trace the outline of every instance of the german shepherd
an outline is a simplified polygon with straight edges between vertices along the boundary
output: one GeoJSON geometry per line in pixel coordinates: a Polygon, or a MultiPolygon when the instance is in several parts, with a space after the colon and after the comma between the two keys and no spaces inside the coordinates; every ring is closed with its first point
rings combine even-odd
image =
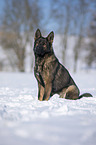
{"type": "Polygon", "coordinates": [[[54,33],[53,31],[46,37],[42,37],[41,33],[39,29],[38,28],[35,34],[35,39],[33,51],[34,51],[35,58],[35,62],[34,73],[36,78],[38,82],[38,99],[41,101],[45,100],[49,100],[49,98],[55,94],[59,94],[61,98],[63,98],[73,100],[79,99],[83,97],[83,96],[87,97],[91,97],[93,96],[89,93],[85,93],[79,96],[80,92],[77,86],[74,81],[70,75],[68,71],[59,61],[55,55],[53,49],[52,45],[54,37],[54,33]]]}

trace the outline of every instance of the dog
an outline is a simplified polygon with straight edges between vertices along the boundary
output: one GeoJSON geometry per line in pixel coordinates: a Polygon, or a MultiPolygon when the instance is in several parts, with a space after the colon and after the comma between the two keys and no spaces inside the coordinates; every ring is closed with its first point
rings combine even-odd
{"type": "Polygon", "coordinates": [[[37,29],[36,33],[35,31],[35,35],[34,48],[33,49],[35,57],[35,61],[34,74],[37,80],[38,84],[38,99],[41,101],[45,100],[48,101],[50,97],[51,97],[55,94],[59,94],[61,98],[69,99],[72,100],[76,100],[82,98],[83,96],[86,97],[91,97],[93,96],[89,93],[85,93],[81,95],[79,89],[74,81],[68,71],[59,61],[55,55],[54,52],[52,45],[54,37],[54,33],[53,31],[46,37],[42,37],[42,35],[39,29],[37,29]]]}

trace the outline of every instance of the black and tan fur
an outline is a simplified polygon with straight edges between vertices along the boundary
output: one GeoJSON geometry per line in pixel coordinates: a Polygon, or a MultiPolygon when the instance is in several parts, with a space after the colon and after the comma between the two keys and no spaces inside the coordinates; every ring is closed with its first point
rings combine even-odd
{"type": "Polygon", "coordinates": [[[89,93],[86,93],[80,96],[79,97],[80,92],[77,86],[74,81],[70,75],[68,71],[58,60],[54,53],[53,49],[52,44],[54,38],[54,34],[53,30],[46,38],[44,36],[43,38],[39,29],[38,28],[35,34],[35,39],[34,46],[35,62],[34,73],[36,78],[38,82],[38,98],[40,101],[45,100],[47,100],[52,96],[57,93],[58,94],[59,94],[61,98],[70,99],[74,100],[79,99],[84,96],[92,97],[93,96],[89,93]]]}

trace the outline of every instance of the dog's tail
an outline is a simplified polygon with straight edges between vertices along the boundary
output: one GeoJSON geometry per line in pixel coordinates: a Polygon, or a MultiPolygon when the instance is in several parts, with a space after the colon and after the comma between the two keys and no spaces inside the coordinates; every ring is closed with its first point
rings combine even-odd
{"type": "Polygon", "coordinates": [[[78,99],[81,99],[83,97],[94,97],[89,93],[82,93],[84,94],[80,95],[78,99]]]}

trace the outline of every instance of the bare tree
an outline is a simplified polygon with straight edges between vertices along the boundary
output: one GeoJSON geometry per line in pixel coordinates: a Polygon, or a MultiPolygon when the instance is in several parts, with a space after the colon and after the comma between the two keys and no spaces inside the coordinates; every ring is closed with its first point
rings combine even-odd
{"type": "MultiPolygon", "coordinates": [[[[8,58],[12,67],[15,65],[18,67],[19,71],[25,71],[25,65],[24,67],[25,62],[26,52],[27,45],[30,44],[30,51],[31,59],[33,55],[32,52],[32,38],[33,32],[36,28],[40,26],[40,22],[41,16],[40,8],[38,2],[38,0],[37,1],[33,0],[22,0],[24,1],[18,0],[7,0],[9,1],[5,1],[4,13],[2,16],[2,29],[1,42],[2,46],[5,48],[5,52],[7,49],[8,51],[12,50],[14,51],[15,59],[14,58],[11,53],[10,55],[9,53],[8,58]]],[[[33,65],[33,61],[32,59],[32,63],[33,65]]]]}
{"type": "Polygon", "coordinates": [[[73,18],[74,16],[74,26],[76,30],[77,28],[77,38],[74,49],[74,72],[76,72],[77,68],[77,63],[79,56],[81,50],[82,52],[81,46],[83,39],[83,38],[86,34],[86,28],[88,27],[85,27],[86,21],[86,17],[89,15],[87,15],[89,7],[89,1],[83,0],[79,0],[78,3],[78,4],[79,5],[75,6],[75,10],[79,10],[75,12],[73,18]]]}
{"type": "Polygon", "coordinates": [[[82,0],[74,1],[70,0],[66,1],[67,0],[63,0],[57,1],[59,0],[53,0],[52,6],[51,10],[52,9],[51,17],[53,18],[58,25],[57,29],[59,33],[63,34],[63,37],[61,38],[63,47],[62,52],[62,60],[63,64],[65,64],[66,54],[67,46],[68,42],[67,42],[69,37],[72,33],[73,36],[75,33],[75,37],[74,54],[74,72],[76,72],[77,68],[78,60],[80,53],[83,49],[81,49],[82,43],[84,40],[83,38],[87,36],[87,29],[89,22],[88,18],[90,17],[91,13],[90,7],[91,9],[93,2],[94,1],[88,0],[82,0]]]}
{"type": "Polygon", "coordinates": [[[87,46],[88,50],[88,54],[86,58],[87,58],[86,61],[87,59],[87,63],[90,67],[94,62],[96,68],[96,13],[94,13],[92,19],[92,20],[90,24],[89,31],[89,35],[90,41],[88,45],[87,46]]]}
{"type": "Polygon", "coordinates": [[[57,30],[58,32],[59,33],[63,35],[61,38],[61,45],[63,46],[62,53],[62,62],[63,64],[67,63],[65,62],[66,58],[65,60],[66,54],[67,45],[69,30],[70,32],[70,26],[72,18],[72,9],[71,4],[72,6],[72,1],[68,0],[68,1],[59,0],[61,1],[55,0],[52,1],[51,14],[53,17],[52,17],[58,24],[57,30]]]}
{"type": "Polygon", "coordinates": [[[91,20],[91,17],[93,12],[93,8],[92,4],[93,6],[96,2],[96,1],[92,0],[94,1],[88,0],[81,0],[77,1],[79,2],[78,6],[76,6],[75,11],[77,7],[77,10],[78,8],[77,15],[78,16],[74,17],[74,24],[75,28],[77,28],[78,35],[76,43],[74,49],[74,71],[75,73],[77,69],[77,65],[78,59],[80,55],[81,51],[85,50],[84,49],[84,45],[81,44],[85,43],[82,41],[84,41],[84,37],[88,38],[86,37],[88,37],[88,33],[87,30],[88,32],[88,27],[91,20]],[[83,50],[82,48],[83,46],[83,50]]]}

